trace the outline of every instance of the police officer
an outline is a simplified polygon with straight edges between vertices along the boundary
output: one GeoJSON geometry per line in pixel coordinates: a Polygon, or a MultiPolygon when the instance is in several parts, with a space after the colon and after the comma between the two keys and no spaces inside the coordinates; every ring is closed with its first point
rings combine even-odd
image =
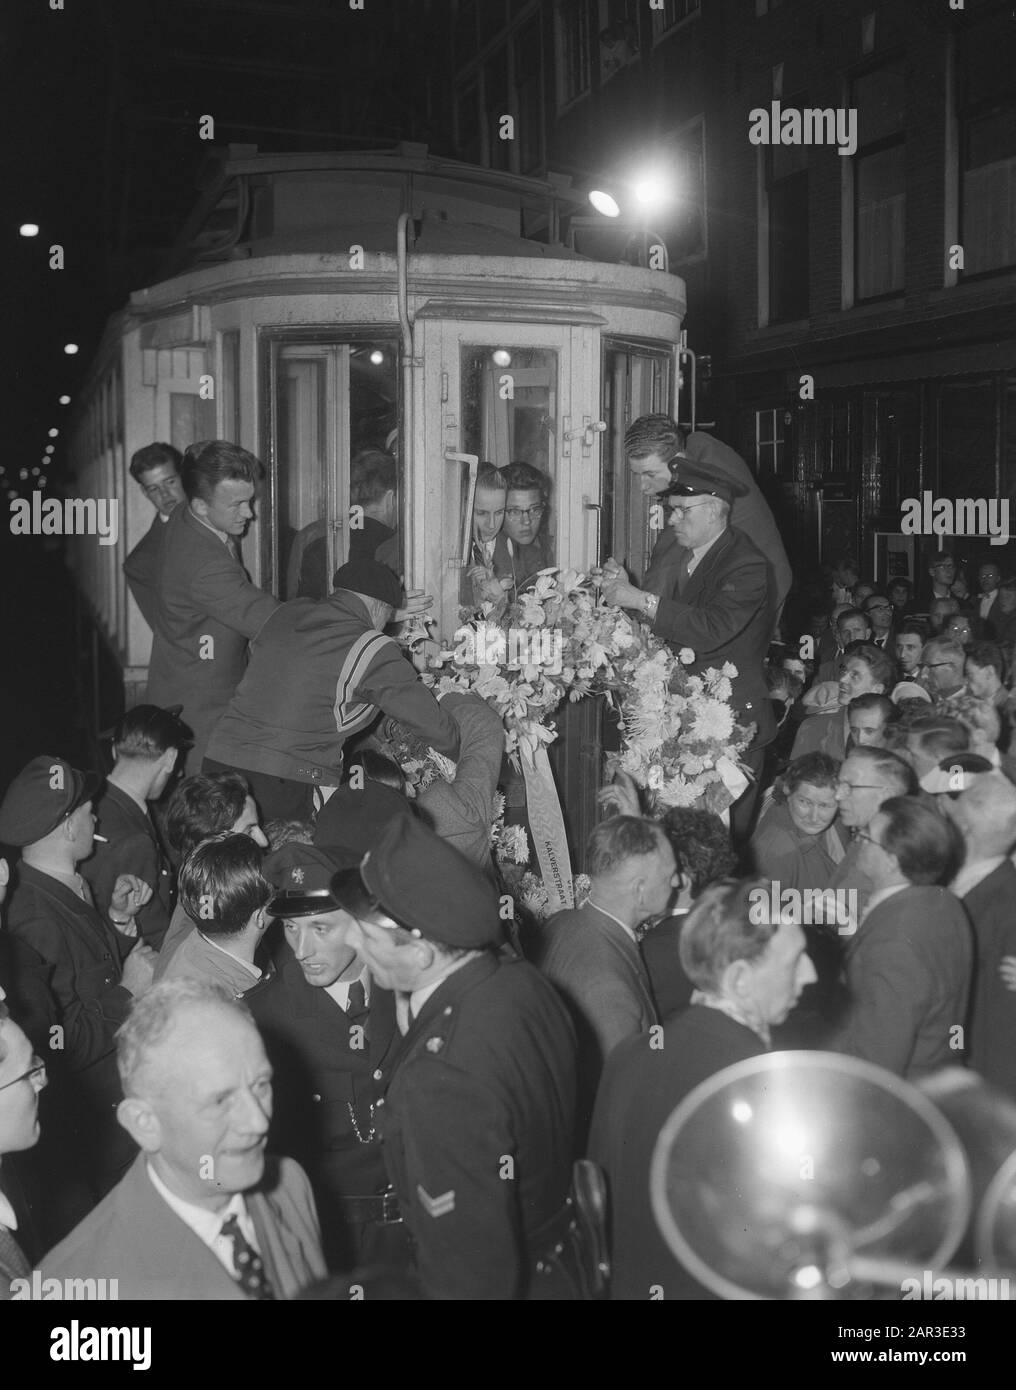
{"type": "Polygon", "coordinates": [[[571,1023],[552,986],[530,964],[498,955],[504,938],[496,890],[482,871],[418,820],[404,815],[385,827],[357,873],[339,874],[331,890],[355,919],[346,941],[367,963],[376,982],[397,992],[402,1045],[384,1067],[387,1085],[382,1112],[385,1160],[414,1248],[416,1271],[425,1296],[448,1299],[566,1298],[560,1262],[575,1222],[568,1202],[575,1102],[576,1045],[571,1023]]]}
{"type": "Polygon", "coordinates": [[[276,975],[246,998],[261,1031],[275,1075],[272,1138],[275,1149],[298,1159],[311,1178],[319,1213],[326,1259],[333,1270],[373,1261],[405,1263],[404,1237],[392,1199],[383,1195],[387,1185],[377,1114],[381,1066],[396,1036],[393,994],[373,981],[346,937],[351,920],[328,889],[335,872],[360,858],[344,851],[291,842],[267,857],[263,872],[277,890],[267,909],[283,922],[285,941],[278,950],[276,975]]]}

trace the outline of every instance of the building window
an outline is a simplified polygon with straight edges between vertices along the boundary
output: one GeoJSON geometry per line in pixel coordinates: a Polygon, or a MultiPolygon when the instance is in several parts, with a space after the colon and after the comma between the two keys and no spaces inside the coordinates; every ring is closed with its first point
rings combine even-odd
{"type": "Polygon", "coordinates": [[[600,18],[601,26],[598,37],[600,61],[600,81],[604,82],[636,59],[639,53],[639,0],[600,0],[600,18]]]}
{"type": "Polygon", "coordinates": [[[700,9],[700,0],[664,0],[663,9],[652,11],[652,24],[653,42],[657,42],[675,26],[691,16],[697,14],[700,9]]]}
{"type": "Polygon", "coordinates": [[[542,163],[543,101],[543,78],[540,19],[537,14],[516,34],[513,47],[516,130],[516,147],[518,171],[524,174],[537,170],[542,163]]]}
{"type": "MultiPolygon", "coordinates": [[[[768,205],[769,271],[769,323],[779,323],[807,317],[809,310],[809,176],[810,146],[780,145],[769,147],[766,152],[766,185],[768,205]]],[[[807,105],[807,98],[802,92],[786,100],[785,106],[802,109],[807,105]]]]}
{"type": "Polygon", "coordinates": [[[785,410],[781,408],[755,411],[756,468],[760,477],[765,477],[782,474],[785,462],[785,410]]]}
{"type": "Polygon", "coordinates": [[[886,65],[864,74],[853,82],[851,104],[858,112],[858,146],[854,161],[854,215],[855,299],[860,302],[900,293],[904,286],[905,219],[905,95],[903,71],[899,65],[886,65]]]}
{"type": "Polygon", "coordinates": [[[558,66],[558,105],[565,106],[589,90],[591,61],[589,13],[587,0],[558,0],[556,15],[558,42],[557,46],[558,66]]]}
{"type": "Polygon", "coordinates": [[[994,15],[964,31],[959,38],[957,72],[957,102],[960,125],[960,239],[964,252],[964,276],[992,273],[1016,266],[1016,73],[1011,56],[1012,21],[1004,15],[994,15]]]}

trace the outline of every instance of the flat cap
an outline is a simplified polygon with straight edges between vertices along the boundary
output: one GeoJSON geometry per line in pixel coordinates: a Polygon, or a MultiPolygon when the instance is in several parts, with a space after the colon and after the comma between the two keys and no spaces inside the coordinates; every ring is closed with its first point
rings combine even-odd
{"type": "Polygon", "coordinates": [[[410,806],[405,796],[394,789],[366,777],[362,787],[358,789],[348,783],[341,785],[330,797],[318,813],[313,838],[315,844],[343,848],[355,854],[357,863],[374,845],[383,828],[395,817],[405,815],[410,806]]]}
{"type": "Polygon", "coordinates": [[[33,759],[17,776],[9,786],[0,806],[0,842],[18,847],[32,844],[44,838],[80,806],[94,797],[103,781],[98,774],[77,770],[63,759],[42,755],[33,759]]]}
{"type": "Polygon", "coordinates": [[[341,847],[327,847],[290,842],[266,856],[262,872],[277,890],[268,903],[268,914],[282,918],[292,918],[330,912],[343,906],[330,892],[330,882],[338,870],[355,867],[360,856],[341,847]]]}
{"type": "Polygon", "coordinates": [[[706,495],[715,497],[730,503],[737,497],[745,496],[749,490],[743,484],[715,472],[709,472],[697,464],[687,462],[682,458],[677,461],[677,477],[658,495],[663,498],[680,498],[706,495]]]}
{"type": "Polygon", "coordinates": [[[500,945],[504,939],[496,888],[480,869],[418,819],[406,814],[387,825],[361,864],[361,876],[368,889],[395,921],[431,940],[455,948],[476,949],[500,945]]]}
{"type": "Polygon", "coordinates": [[[335,571],[333,578],[333,589],[341,589],[358,593],[374,598],[394,608],[401,607],[403,593],[401,581],[389,567],[375,560],[359,560],[345,564],[335,571]]]}

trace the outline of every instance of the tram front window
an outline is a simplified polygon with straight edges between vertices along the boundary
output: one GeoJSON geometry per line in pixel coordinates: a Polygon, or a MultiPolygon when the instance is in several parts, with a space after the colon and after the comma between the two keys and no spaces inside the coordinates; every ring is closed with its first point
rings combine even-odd
{"type": "Polygon", "coordinates": [[[273,457],[275,466],[274,523],[277,591],[282,598],[322,597],[331,591],[331,575],[352,553],[362,554],[365,546],[374,546],[373,555],[402,572],[399,510],[401,467],[397,456],[397,355],[395,343],[386,340],[349,343],[288,340],[274,344],[273,457]]]}
{"type": "Polygon", "coordinates": [[[460,602],[473,608],[488,600],[503,608],[540,570],[556,564],[555,515],[557,380],[557,353],[549,349],[467,345],[461,349],[462,452],[478,456],[478,470],[463,465],[460,526],[464,569],[460,602]]]}

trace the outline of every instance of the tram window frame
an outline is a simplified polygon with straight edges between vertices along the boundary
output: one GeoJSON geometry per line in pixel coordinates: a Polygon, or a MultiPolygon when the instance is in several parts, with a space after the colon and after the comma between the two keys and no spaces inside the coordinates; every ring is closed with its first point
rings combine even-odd
{"type": "Polygon", "coordinates": [[[608,425],[602,439],[600,458],[599,562],[603,562],[611,553],[627,561],[632,572],[640,581],[645,572],[651,553],[660,533],[652,529],[650,509],[654,499],[643,495],[628,466],[623,451],[623,435],[634,420],[648,413],[671,414],[674,373],[674,352],[671,346],[652,341],[611,336],[603,338],[601,346],[601,417],[608,425]],[[636,404],[627,390],[619,421],[614,422],[615,408],[610,396],[616,378],[611,372],[611,356],[626,356],[628,376],[634,357],[652,364],[656,376],[641,390],[641,398],[636,404]],[[641,499],[641,518],[632,502],[641,499]],[[623,479],[623,490],[619,499],[619,484],[623,479]]]}
{"type": "Polygon", "coordinates": [[[337,452],[329,470],[322,465],[323,509],[333,547],[326,562],[325,593],[331,591],[331,576],[348,552],[350,528],[350,465],[353,455],[369,441],[355,442],[352,437],[349,367],[353,350],[368,348],[384,351],[393,389],[393,427],[400,432],[390,450],[395,453],[398,467],[398,529],[401,560],[404,556],[405,534],[405,473],[398,452],[402,423],[400,345],[397,332],[389,324],[373,326],[352,325],[337,335],[335,328],[310,325],[259,334],[259,369],[263,405],[261,415],[261,456],[266,467],[261,514],[261,568],[273,593],[286,598],[297,596],[288,592],[291,547],[284,546],[281,533],[278,363],[283,350],[302,347],[325,358],[327,349],[348,349],[345,368],[337,361],[336,369],[346,371],[344,387],[335,383],[334,398],[329,406],[329,386],[325,387],[323,409],[334,413],[324,422],[325,448],[330,433],[337,452]]]}

